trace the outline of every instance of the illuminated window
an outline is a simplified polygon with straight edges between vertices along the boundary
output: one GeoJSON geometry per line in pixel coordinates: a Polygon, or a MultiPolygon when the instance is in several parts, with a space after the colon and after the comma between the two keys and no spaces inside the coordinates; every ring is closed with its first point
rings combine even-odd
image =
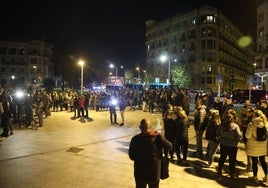
{"type": "Polygon", "coordinates": [[[194,25],[196,24],[196,19],[194,17],[191,22],[193,26],[194,25]]]}
{"type": "Polygon", "coordinates": [[[208,73],[211,73],[212,71],[212,65],[208,65],[207,70],[208,73]]]}
{"type": "Polygon", "coordinates": [[[206,22],[213,23],[214,21],[214,17],[211,15],[207,15],[206,20],[208,21],[206,22]]]}
{"type": "Polygon", "coordinates": [[[259,29],[259,38],[263,38],[264,34],[264,28],[262,27],[260,28],[259,29]]]}

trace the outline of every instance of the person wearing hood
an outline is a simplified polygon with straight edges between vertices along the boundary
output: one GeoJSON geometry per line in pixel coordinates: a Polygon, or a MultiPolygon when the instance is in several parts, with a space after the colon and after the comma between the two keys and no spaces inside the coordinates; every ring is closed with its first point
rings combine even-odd
{"type": "Polygon", "coordinates": [[[252,120],[249,124],[247,129],[245,135],[247,139],[247,143],[246,151],[247,155],[251,157],[252,159],[253,179],[254,183],[259,183],[259,181],[257,177],[258,169],[258,159],[260,162],[265,175],[263,178],[263,181],[267,182],[267,165],[265,160],[265,156],[267,153],[267,139],[263,141],[258,141],[257,138],[257,128],[267,127],[267,119],[264,113],[260,110],[255,110],[254,117],[252,120]]]}
{"type": "Polygon", "coordinates": [[[170,150],[172,149],[172,144],[163,136],[155,131],[151,131],[151,122],[147,119],[142,119],[139,126],[141,133],[133,137],[131,140],[129,148],[129,158],[134,161],[134,175],[136,184],[136,188],[142,188],[147,186],[148,184],[150,188],[159,188],[161,166],[162,148],[170,150]]]}
{"type": "Polygon", "coordinates": [[[204,122],[206,115],[206,106],[202,104],[203,103],[199,100],[197,100],[195,109],[194,122],[194,126],[196,134],[196,145],[197,149],[196,153],[197,157],[201,158],[202,160],[203,156],[203,147],[202,140],[204,132],[206,128],[205,121],[204,122]]]}

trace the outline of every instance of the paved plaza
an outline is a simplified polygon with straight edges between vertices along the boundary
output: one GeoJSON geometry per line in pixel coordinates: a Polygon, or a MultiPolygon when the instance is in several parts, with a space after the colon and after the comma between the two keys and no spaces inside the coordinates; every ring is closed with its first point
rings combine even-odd
{"type": "MultiPolygon", "coordinates": [[[[133,172],[133,163],[128,156],[128,148],[131,138],[139,132],[138,123],[143,118],[148,118],[152,121],[153,128],[163,133],[163,124],[160,112],[153,114],[139,110],[133,111],[125,111],[126,120],[124,126],[110,125],[109,116],[109,111],[96,112],[91,109],[90,114],[91,119],[77,118],[72,118],[73,114],[65,111],[61,112],[52,112],[52,116],[44,119],[44,128],[40,130],[24,129],[15,128],[14,135],[0,142],[0,188],[7,188],[70,188],[131,188],[135,187],[133,172]]],[[[170,177],[160,182],[160,188],[202,188],[233,187],[237,188],[256,187],[267,187],[267,184],[261,183],[256,185],[248,179],[248,173],[244,170],[246,159],[243,143],[239,145],[239,150],[237,158],[239,162],[237,166],[239,177],[238,179],[230,179],[227,174],[220,176],[216,172],[217,161],[212,168],[206,168],[207,161],[196,158],[194,154],[195,148],[195,135],[192,125],[189,129],[189,137],[190,141],[188,163],[184,164],[177,164],[176,161],[170,163],[170,177]]],[[[259,166],[259,180],[263,176],[261,168],[259,166]]],[[[122,122],[118,112],[118,123],[122,122]]],[[[206,142],[204,139],[204,155],[205,151],[206,142]]],[[[218,153],[216,159],[220,156],[218,153]]]]}

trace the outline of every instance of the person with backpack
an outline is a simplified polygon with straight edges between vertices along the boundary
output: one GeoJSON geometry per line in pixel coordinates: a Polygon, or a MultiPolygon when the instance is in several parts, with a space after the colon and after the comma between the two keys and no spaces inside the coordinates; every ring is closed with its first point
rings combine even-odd
{"type": "Polygon", "coordinates": [[[258,167],[258,160],[260,161],[263,171],[265,175],[263,178],[263,182],[267,182],[267,165],[265,160],[265,156],[267,153],[267,119],[264,113],[260,110],[255,110],[254,116],[252,120],[249,124],[245,135],[247,139],[247,144],[246,151],[247,155],[251,157],[252,160],[253,178],[254,183],[258,184],[259,182],[258,177],[257,179],[258,167]]]}
{"type": "Polygon", "coordinates": [[[129,147],[128,155],[130,159],[134,161],[134,173],[136,188],[145,188],[148,184],[150,188],[159,188],[160,177],[161,171],[161,167],[162,149],[172,150],[172,143],[167,140],[164,136],[151,129],[151,122],[147,119],[141,119],[139,128],[142,132],[132,138],[129,147]]]}

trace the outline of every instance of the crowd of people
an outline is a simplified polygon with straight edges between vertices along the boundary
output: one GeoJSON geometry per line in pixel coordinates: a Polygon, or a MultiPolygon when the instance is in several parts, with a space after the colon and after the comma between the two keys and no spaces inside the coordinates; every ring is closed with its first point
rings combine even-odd
{"type": "MultiPolygon", "coordinates": [[[[168,87],[163,89],[150,89],[139,92],[135,90],[129,90],[118,92],[96,92],[92,91],[81,94],[75,91],[68,91],[47,93],[46,91],[40,91],[26,94],[23,99],[19,99],[4,91],[1,92],[1,100],[0,107],[2,132],[1,136],[4,137],[14,134],[13,125],[23,126],[28,128],[41,129],[44,125],[43,118],[51,115],[51,111],[55,112],[62,111],[73,112],[73,118],[90,118],[89,110],[95,110],[96,112],[107,111],[110,113],[110,121],[111,125],[116,124],[123,126],[125,123],[124,113],[126,109],[133,110],[139,109],[145,112],[153,113],[158,112],[162,114],[164,129],[164,138],[161,140],[167,144],[163,149],[165,157],[174,160],[174,153],[178,162],[183,163],[187,161],[189,144],[188,133],[188,129],[192,123],[196,134],[196,158],[204,159],[203,137],[207,140],[206,154],[207,166],[211,167],[218,149],[220,147],[220,156],[217,168],[219,174],[223,174],[223,166],[228,156],[229,160],[230,177],[237,178],[236,168],[238,144],[241,140],[244,143],[247,157],[247,165],[246,170],[253,173],[252,180],[258,184],[259,180],[257,177],[259,160],[265,175],[262,180],[267,181],[267,167],[265,159],[267,152],[267,139],[263,141],[257,140],[257,128],[262,127],[267,128],[268,105],[266,101],[262,100],[253,108],[247,99],[244,105],[239,112],[235,109],[231,99],[227,97],[222,102],[219,97],[215,97],[212,91],[197,95],[194,100],[189,95],[187,90],[175,90],[168,87]],[[190,108],[190,102],[195,103],[195,110],[193,116],[193,121],[189,120],[190,108]],[[117,112],[119,108],[121,122],[118,121],[117,112]],[[169,147],[169,142],[174,147],[169,147]]],[[[151,124],[145,119],[141,126],[149,129],[147,124],[151,124]]],[[[135,156],[130,156],[131,159],[136,160],[135,156]]]]}
{"type": "Polygon", "coordinates": [[[244,105],[241,109],[236,110],[231,98],[225,97],[225,101],[221,101],[220,97],[214,97],[213,93],[209,91],[205,94],[197,95],[195,99],[195,109],[193,123],[188,119],[189,113],[182,102],[185,101],[184,95],[185,91],[174,92],[167,99],[167,106],[162,106],[162,110],[164,127],[164,138],[157,142],[157,134],[150,129],[149,121],[146,130],[142,128],[147,120],[142,120],[140,126],[142,132],[132,138],[129,150],[129,158],[134,161],[134,174],[137,187],[145,187],[147,183],[151,187],[159,187],[159,176],[155,175],[160,173],[159,168],[159,163],[163,156],[174,161],[174,153],[176,154],[177,162],[182,164],[187,162],[189,141],[188,134],[188,129],[192,123],[196,134],[196,149],[195,156],[203,160],[207,159],[207,167],[211,169],[216,154],[219,147],[220,151],[220,159],[215,167],[220,176],[225,172],[224,167],[227,157],[229,158],[229,173],[231,178],[237,178],[238,174],[236,170],[238,146],[239,142],[245,143],[245,154],[247,157],[247,162],[245,171],[254,173],[250,178],[254,183],[258,184],[260,180],[258,178],[258,160],[260,163],[264,174],[263,181],[267,183],[267,164],[265,160],[267,153],[267,126],[268,106],[267,101],[262,100],[252,108],[250,101],[246,100],[244,105]],[[148,169],[154,169],[159,172],[154,174],[144,173],[148,169]],[[264,130],[263,139],[258,139],[260,132],[258,129],[264,130]],[[204,150],[203,143],[203,137],[207,140],[206,152],[204,150]],[[163,155],[155,148],[159,147],[164,151],[163,155]],[[142,152],[144,149],[152,152],[142,152]],[[168,147],[170,143],[173,147],[168,147]],[[143,144],[139,143],[143,140],[143,144]],[[207,154],[204,157],[204,152],[207,154]],[[137,186],[140,184],[144,186],[137,186]],[[147,165],[142,164],[147,163],[147,165]]]}

